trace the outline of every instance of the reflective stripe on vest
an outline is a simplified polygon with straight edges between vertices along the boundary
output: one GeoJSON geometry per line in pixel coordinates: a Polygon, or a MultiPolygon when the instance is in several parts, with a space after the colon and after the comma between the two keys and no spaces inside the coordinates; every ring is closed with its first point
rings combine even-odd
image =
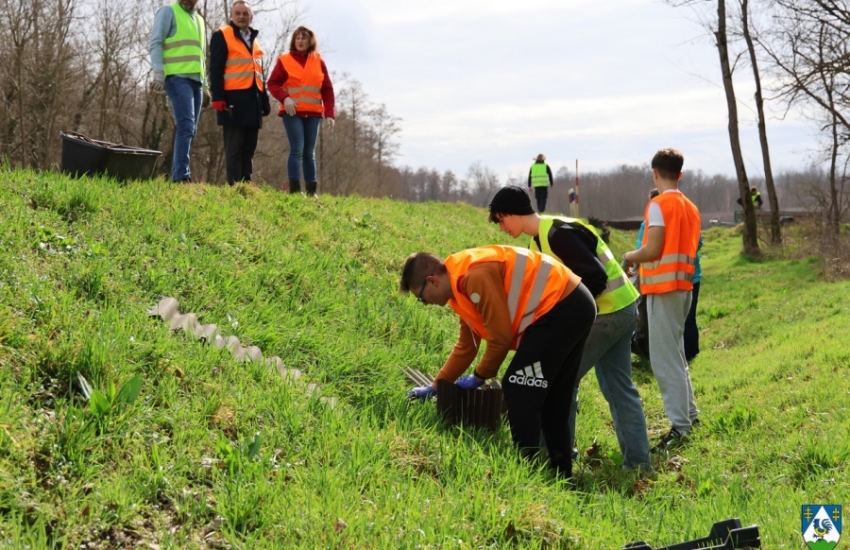
{"type": "Polygon", "coordinates": [[[549,185],[549,181],[547,169],[547,165],[544,163],[534,163],[531,168],[531,179],[533,187],[545,187],[549,185]]]}
{"type": "Polygon", "coordinates": [[[241,37],[237,37],[232,25],[225,25],[219,28],[225,39],[227,50],[227,58],[224,71],[224,91],[230,91],[251,89],[255,83],[260,92],[264,91],[262,60],[264,53],[256,37],[252,43],[252,52],[248,51],[246,43],[241,37]]]}
{"type": "Polygon", "coordinates": [[[647,244],[649,232],[648,213],[650,204],[654,201],[660,206],[664,221],[665,234],[663,248],[660,256],[653,261],[641,264],[639,269],[641,292],[645,294],[657,294],[680,290],[692,290],[700,231],[700,219],[699,212],[695,205],[680,192],[666,192],[651,200],[645,211],[645,217],[647,229],[644,233],[641,246],[647,244]]]}
{"type": "Polygon", "coordinates": [[[559,259],[551,249],[548,238],[551,230],[556,220],[569,224],[577,224],[589,230],[596,238],[596,255],[606,271],[607,281],[605,289],[595,300],[597,305],[598,315],[609,314],[621,310],[635,302],[639,295],[638,291],[628,279],[608,247],[599,235],[594,226],[576,218],[552,216],[540,216],[541,219],[538,232],[541,250],[533,238],[530,246],[531,250],[539,250],[554,257],[559,259]]]}
{"type": "Polygon", "coordinates": [[[505,265],[504,291],[507,297],[508,308],[512,324],[512,349],[516,349],[525,330],[536,320],[554,307],[559,301],[570,280],[571,271],[548,256],[536,252],[514,247],[493,245],[465,250],[448,257],[445,262],[455,297],[447,301],[449,305],[470,327],[475,335],[485,340],[489,337],[483,319],[473,303],[460,288],[460,281],[471,268],[486,262],[499,262],[505,265]]]}
{"type": "Polygon", "coordinates": [[[165,75],[188,74],[200,74],[202,82],[205,78],[204,55],[203,47],[205,43],[205,24],[203,19],[198,13],[190,14],[178,4],[174,2],[171,6],[176,22],[176,31],[174,36],[165,39],[163,43],[163,62],[165,75]]]}
{"type": "MultiPolygon", "coordinates": [[[[302,67],[289,53],[280,56],[279,59],[287,73],[287,79],[283,86],[287,93],[296,103],[296,112],[301,113],[324,113],[321,95],[321,88],[324,78],[321,65],[321,57],[316,51],[307,56],[306,64],[302,67]]],[[[278,114],[285,114],[285,109],[282,103],[278,114]]]]}

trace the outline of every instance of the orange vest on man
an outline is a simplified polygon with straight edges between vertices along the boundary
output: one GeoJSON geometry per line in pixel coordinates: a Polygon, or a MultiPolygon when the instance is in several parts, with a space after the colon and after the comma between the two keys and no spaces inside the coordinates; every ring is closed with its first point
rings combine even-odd
{"type": "Polygon", "coordinates": [[[444,262],[455,296],[447,302],[450,306],[470,327],[474,333],[486,341],[488,336],[483,319],[474,304],[475,295],[467,298],[460,289],[460,281],[470,269],[484,262],[499,262],[505,264],[504,288],[512,323],[513,339],[511,349],[516,350],[526,328],[556,305],[561,299],[573,275],[567,267],[546,255],[525,249],[508,246],[493,245],[465,250],[449,256],[444,262]]]}
{"type": "MultiPolygon", "coordinates": [[[[321,88],[324,78],[322,67],[321,58],[318,52],[311,52],[307,57],[306,64],[302,67],[300,63],[294,59],[290,53],[282,54],[279,59],[287,73],[287,79],[283,86],[289,95],[296,103],[296,111],[302,113],[323,113],[323,108],[321,92],[321,88]]],[[[279,115],[283,115],[286,111],[282,103],[279,110],[279,115]]]]}
{"type": "Polygon", "coordinates": [[[241,38],[237,37],[231,25],[224,25],[219,28],[225,40],[227,48],[227,59],[225,64],[223,82],[225,91],[248,90],[255,84],[261,93],[264,89],[262,59],[264,53],[257,38],[253,40],[251,53],[247,50],[247,45],[241,38]]]}
{"type": "MultiPolygon", "coordinates": [[[[651,200],[660,206],[664,220],[665,235],[663,248],[660,257],[651,262],[640,264],[640,293],[645,294],[658,294],[680,290],[692,290],[700,230],[700,216],[697,207],[680,192],[666,192],[651,200]]],[[[647,243],[649,231],[648,223],[643,236],[642,246],[647,243]]],[[[649,208],[649,203],[644,214],[646,221],[649,208]]]]}

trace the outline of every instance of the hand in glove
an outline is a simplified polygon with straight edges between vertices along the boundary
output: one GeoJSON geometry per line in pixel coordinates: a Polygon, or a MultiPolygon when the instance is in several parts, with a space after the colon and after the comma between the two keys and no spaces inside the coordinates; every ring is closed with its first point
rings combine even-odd
{"type": "Polygon", "coordinates": [[[291,97],[287,97],[284,101],[284,108],[286,113],[291,116],[296,116],[296,103],[291,97]]]}
{"type": "Polygon", "coordinates": [[[408,395],[411,400],[415,400],[416,399],[424,401],[435,395],[436,395],[436,390],[434,390],[432,386],[428,386],[416,387],[412,389],[408,393],[408,395]]]}
{"type": "Polygon", "coordinates": [[[335,124],[335,120],[332,118],[324,118],[328,126],[329,130],[333,130],[335,124]]]}
{"type": "Polygon", "coordinates": [[[165,75],[163,71],[155,71],[154,73],[153,80],[151,85],[151,89],[155,92],[160,92],[164,91],[164,87],[165,75]]]}
{"type": "Polygon", "coordinates": [[[269,115],[271,111],[270,101],[267,95],[262,96],[262,116],[265,117],[269,115]]]}
{"type": "Polygon", "coordinates": [[[208,90],[207,89],[203,89],[202,98],[202,108],[207,108],[210,104],[211,100],[211,96],[208,90]]]}
{"type": "Polygon", "coordinates": [[[462,377],[455,382],[457,386],[463,389],[469,390],[473,390],[479,387],[484,384],[486,380],[479,378],[473,374],[471,375],[467,375],[462,377]]]}
{"type": "Polygon", "coordinates": [[[216,111],[221,112],[228,112],[229,110],[226,101],[212,101],[211,105],[216,111]]]}

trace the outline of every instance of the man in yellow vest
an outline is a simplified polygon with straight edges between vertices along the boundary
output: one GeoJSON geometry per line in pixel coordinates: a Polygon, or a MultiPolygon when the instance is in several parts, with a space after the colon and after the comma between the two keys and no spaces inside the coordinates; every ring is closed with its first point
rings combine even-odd
{"type": "Polygon", "coordinates": [[[217,112],[217,124],[222,127],[225,147],[226,171],[228,184],[252,181],[253,159],[263,118],[270,113],[270,104],[264,81],[263,64],[263,51],[257,38],[258,31],[250,26],[253,19],[253,10],[246,0],[237,0],[232,7],[230,24],[221,27],[212,34],[210,42],[210,85],[213,107],[217,112]]]}
{"type": "Polygon", "coordinates": [[[550,167],[545,163],[546,157],[541,153],[535,158],[535,162],[530,169],[528,179],[528,184],[529,192],[533,186],[539,214],[545,211],[548,194],[548,187],[552,186],[553,182],[553,176],[550,167]]]}
{"type": "Polygon", "coordinates": [[[678,189],[684,158],[677,149],[661,149],[653,158],[651,164],[653,179],[659,195],[648,202],[644,216],[646,229],[640,248],[623,254],[623,265],[640,264],[640,289],[647,299],[650,359],[651,367],[658,383],[666,413],[671,423],[671,428],[655,448],[659,450],[669,449],[685,441],[697,419],[698,414],[684,348],[683,338],[686,320],[690,307],[701,223],[698,208],[678,189]]]}
{"type": "Polygon", "coordinates": [[[405,262],[400,283],[401,293],[413,293],[422,304],[448,305],[460,316],[460,333],[452,352],[430,386],[418,387],[409,392],[412,398],[426,399],[436,393],[437,380],[444,379],[472,391],[497,375],[501,365],[510,350],[517,350],[501,380],[513,441],[526,458],[533,459],[539,451],[541,428],[544,435],[551,465],[559,476],[569,478],[572,472],[572,440],[568,429],[569,399],[572,394],[584,344],[596,315],[596,309],[592,296],[579,277],[547,255],[524,249],[506,246],[487,246],[460,251],[443,260],[432,254],[421,252],[410,255],[405,262]],[[471,374],[458,379],[476,358],[482,340],[488,342],[483,357],[471,374]]]}
{"type": "Polygon", "coordinates": [[[196,133],[201,108],[209,105],[210,98],[207,88],[205,66],[206,49],[205,32],[205,22],[195,8],[198,0],[181,0],[157,10],[151,34],[149,47],[154,74],[153,89],[157,91],[165,90],[171,104],[176,124],[172,164],[172,182],[191,182],[190,158],[193,139],[196,133]]]}
{"type": "Polygon", "coordinates": [[[507,186],[496,193],[489,205],[489,221],[498,224],[501,230],[516,238],[526,235],[532,237],[530,248],[547,254],[559,260],[580,277],[595,299],[598,313],[585,345],[570,411],[570,433],[575,435],[576,400],[579,383],[585,374],[594,366],[600,389],[609,405],[625,469],[652,470],[645,416],[640,396],[631,376],[631,339],[635,329],[637,314],[635,303],[639,295],[606,244],[593,226],[580,219],[564,217],[542,216],[535,213],[527,193],[521,187],[507,186]]]}

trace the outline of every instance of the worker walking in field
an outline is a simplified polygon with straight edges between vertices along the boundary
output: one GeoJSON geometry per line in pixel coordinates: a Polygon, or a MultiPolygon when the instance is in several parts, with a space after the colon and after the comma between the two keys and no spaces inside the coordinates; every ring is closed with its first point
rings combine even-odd
{"type": "Polygon", "coordinates": [[[417,387],[409,392],[412,398],[426,399],[436,394],[437,380],[444,379],[471,391],[497,375],[501,365],[510,350],[517,350],[501,380],[513,442],[527,459],[534,459],[539,451],[541,428],[545,438],[550,465],[560,477],[569,478],[572,473],[572,439],[568,428],[569,400],[572,395],[584,345],[596,315],[593,297],[577,275],[545,254],[508,246],[487,246],[460,251],[443,260],[432,254],[421,252],[408,257],[401,272],[400,291],[414,293],[420,303],[451,307],[460,317],[459,337],[450,355],[430,386],[417,387]],[[457,379],[475,361],[482,339],[487,341],[485,353],[471,375],[457,379]]]}
{"type": "Polygon", "coordinates": [[[533,187],[539,213],[545,212],[546,204],[548,196],[548,188],[553,185],[553,176],[550,167],[545,163],[546,157],[541,153],[535,158],[535,162],[530,169],[528,179],[528,184],[529,192],[533,187]]]}
{"type": "Polygon", "coordinates": [[[651,164],[653,179],[659,195],[648,203],[645,212],[646,229],[640,248],[623,254],[624,264],[639,264],[640,290],[647,298],[649,334],[650,364],[660,389],[665,411],[671,423],[671,428],[655,448],[666,449],[685,441],[699,412],[696,406],[687,362],[685,356],[683,337],[686,317],[690,308],[697,251],[700,234],[700,216],[697,207],[678,189],[684,158],[676,149],[661,149],[653,158],[651,164]]]}
{"type": "Polygon", "coordinates": [[[637,317],[635,302],[639,295],[605,243],[592,225],[576,218],[545,216],[534,213],[529,197],[522,188],[510,186],[500,189],[489,204],[489,221],[498,224],[500,229],[515,238],[525,235],[532,237],[530,248],[547,254],[559,260],[578,276],[594,297],[598,313],[585,345],[571,402],[569,421],[570,434],[575,434],[577,392],[581,379],[594,366],[600,389],[609,405],[619,446],[623,456],[623,469],[641,468],[646,471],[652,471],[646,422],[640,396],[631,376],[631,340],[637,317]]]}

